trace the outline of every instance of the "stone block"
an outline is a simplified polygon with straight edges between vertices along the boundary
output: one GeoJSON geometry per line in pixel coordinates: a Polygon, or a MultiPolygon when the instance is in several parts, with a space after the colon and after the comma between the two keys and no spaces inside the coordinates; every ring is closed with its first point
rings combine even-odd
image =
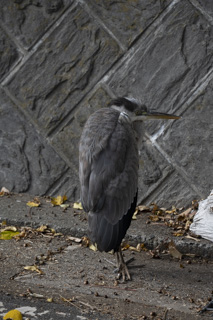
{"type": "Polygon", "coordinates": [[[90,0],[86,1],[90,8],[95,12],[108,28],[126,47],[129,47],[132,43],[159,15],[171,1],[171,0],[162,1],[158,0],[140,0],[128,1],[124,0],[120,1],[106,0],[101,1],[99,0],[90,0]]]}
{"type": "Polygon", "coordinates": [[[160,145],[169,155],[177,165],[183,169],[188,178],[196,187],[204,198],[206,198],[212,189],[213,183],[213,173],[212,169],[213,161],[213,150],[212,146],[213,138],[213,81],[208,86],[188,108],[184,113],[181,120],[174,122],[173,126],[167,131],[164,136],[159,137],[157,141],[160,145]]]}
{"type": "Polygon", "coordinates": [[[80,197],[79,178],[77,173],[70,168],[64,175],[61,179],[59,183],[55,185],[55,187],[50,190],[49,189],[48,195],[56,197],[56,196],[61,195],[61,196],[66,195],[69,201],[80,201],[80,197]]]}
{"type": "Polygon", "coordinates": [[[172,175],[168,176],[168,178],[161,184],[159,188],[155,189],[153,193],[152,193],[146,198],[144,202],[148,205],[152,203],[156,203],[158,206],[163,207],[169,208],[173,206],[176,206],[177,208],[190,206],[192,201],[199,198],[199,196],[196,192],[192,190],[188,184],[178,173],[174,172],[172,175]]]}
{"type": "Polygon", "coordinates": [[[68,7],[69,5],[73,3],[73,0],[52,0],[54,1],[46,0],[31,1],[25,0],[1,0],[0,13],[0,18],[1,20],[11,32],[25,48],[31,47],[59,17],[68,7]]]}
{"type": "Polygon", "coordinates": [[[15,107],[1,89],[0,94],[0,188],[3,186],[14,192],[27,192],[34,195],[41,195],[45,194],[52,184],[56,182],[67,168],[66,164],[50,146],[38,135],[33,127],[24,116],[18,113],[15,107]]]}
{"type": "Polygon", "coordinates": [[[20,55],[17,49],[14,44],[7,36],[1,28],[0,29],[0,80],[4,78],[18,61],[20,57],[20,55]]]}
{"type": "MultiPolygon", "coordinates": [[[[108,82],[111,89],[118,95],[127,95],[136,97],[141,99],[149,108],[167,112],[175,112],[178,108],[189,96],[194,85],[203,78],[212,66],[213,61],[212,48],[213,28],[197,10],[187,1],[184,0],[177,3],[169,13],[164,18],[161,24],[141,41],[140,45],[134,54],[126,59],[112,75],[108,82]]],[[[149,124],[145,124],[149,133],[152,134],[162,126],[163,122],[150,121],[149,124]]]]}
{"type": "Polygon", "coordinates": [[[166,160],[152,144],[149,140],[144,137],[141,145],[139,149],[139,176],[138,174],[139,179],[138,183],[139,187],[138,192],[138,201],[143,202],[149,195],[151,193],[157,188],[161,188],[161,184],[165,179],[168,175],[172,173],[174,169],[172,167],[166,160]]]}
{"type": "Polygon", "coordinates": [[[8,84],[8,88],[15,97],[19,101],[20,107],[24,108],[38,125],[47,133],[51,132],[71,111],[112,65],[117,60],[121,53],[120,49],[115,41],[93,21],[93,19],[78,5],[63,21],[58,27],[53,34],[51,34],[39,48],[39,49],[25,64],[8,84]]]}
{"type": "Polygon", "coordinates": [[[197,1],[210,16],[213,17],[213,4],[212,0],[197,0],[197,1]]]}
{"type": "Polygon", "coordinates": [[[105,107],[111,99],[104,89],[100,87],[100,88],[96,90],[93,94],[87,97],[87,99],[83,100],[70,123],[69,123],[61,130],[55,135],[53,137],[51,140],[52,145],[56,147],[59,152],[64,154],[64,155],[75,167],[78,171],[78,155],[79,141],[84,125],[91,114],[101,107],[105,107]]]}

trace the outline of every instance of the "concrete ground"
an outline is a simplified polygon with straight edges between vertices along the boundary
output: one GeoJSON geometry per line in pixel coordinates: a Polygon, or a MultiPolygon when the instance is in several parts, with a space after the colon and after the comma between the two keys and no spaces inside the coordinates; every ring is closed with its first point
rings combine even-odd
{"type": "Polygon", "coordinates": [[[212,297],[213,289],[212,285],[213,267],[213,243],[202,239],[189,239],[185,237],[173,237],[171,229],[161,223],[153,223],[147,224],[147,214],[143,213],[137,216],[137,220],[133,220],[126,239],[129,245],[136,247],[137,243],[144,243],[144,249],[138,252],[130,248],[123,251],[126,259],[135,258],[128,266],[133,280],[125,283],[116,280],[115,267],[115,255],[108,253],[101,253],[90,249],[73,237],[80,238],[87,235],[87,225],[86,216],[82,211],[74,210],[71,206],[65,210],[60,207],[52,207],[49,198],[39,198],[41,205],[37,208],[30,208],[25,204],[34,197],[27,195],[19,195],[15,194],[0,197],[0,219],[3,228],[10,225],[16,226],[22,232],[17,239],[5,240],[0,240],[0,317],[11,309],[20,307],[25,319],[137,319],[180,320],[209,319],[213,316],[209,310],[200,315],[199,311],[212,297]],[[175,258],[171,251],[163,249],[159,251],[153,250],[157,246],[170,240],[174,241],[175,248],[183,254],[182,259],[175,258]],[[37,229],[40,225],[50,226],[37,229]],[[51,228],[55,228],[55,234],[51,228]]]}

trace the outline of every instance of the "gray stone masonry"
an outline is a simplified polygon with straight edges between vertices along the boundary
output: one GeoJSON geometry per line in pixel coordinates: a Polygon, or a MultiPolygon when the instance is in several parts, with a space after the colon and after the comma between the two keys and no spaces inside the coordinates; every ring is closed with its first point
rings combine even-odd
{"type": "Polygon", "coordinates": [[[149,107],[156,110],[175,113],[183,117],[177,121],[147,121],[141,126],[144,133],[143,144],[139,146],[140,157],[139,180],[139,202],[147,204],[153,202],[165,206],[188,206],[192,200],[206,198],[213,186],[213,0],[120,0],[1,0],[0,13],[0,188],[5,187],[14,192],[25,192],[34,195],[67,195],[70,200],[79,200],[78,161],[78,144],[82,129],[89,115],[100,107],[106,106],[110,99],[117,96],[132,96],[138,98],[149,107]]]}

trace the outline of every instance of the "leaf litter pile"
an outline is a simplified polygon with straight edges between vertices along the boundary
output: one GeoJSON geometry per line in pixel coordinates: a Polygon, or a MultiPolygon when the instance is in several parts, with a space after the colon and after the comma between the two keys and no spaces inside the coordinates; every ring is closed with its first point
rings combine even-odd
{"type": "Polygon", "coordinates": [[[136,210],[137,214],[144,211],[151,213],[150,214],[148,218],[147,223],[153,223],[157,224],[162,223],[169,227],[173,229],[173,235],[178,237],[179,236],[187,236],[189,232],[189,228],[197,211],[198,207],[198,202],[196,201],[192,201],[192,206],[185,210],[184,208],[177,208],[173,206],[171,210],[165,209],[167,208],[161,208],[159,207],[155,204],[150,205],[149,207],[145,206],[138,206],[136,210]]]}
{"type": "MultiPolygon", "coordinates": [[[[174,206],[170,209],[160,207],[154,203],[149,206],[139,205],[136,209],[132,219],[137,219],[137,215],[147,213],[146,220],[147,218],[146,224],[161,225],[165,225],[173,230],[171,234],[175,237],[183,237],[191,239],[198,241],[198,236],[192,235],[189,229],[195,215],[198,209],[198,201],[192,201],[192,206],[186,209],[184,208],[177,208],[174,206]]],[[[129,250],[140,252],[141,250],[148,251],[153,258],[159,258],[160,251],[167,252],[163,249],[168,249],[169,254],[174,258],[180,260],[182,259],[182,255],[177,249],[173,240],[167,239],[169,241],[166,241],[152,250],[146,249],[145,245],[140,243],[135,247],[130,246],[127,244],[123,244],[122,250],[131,249],[129,250]]]]}

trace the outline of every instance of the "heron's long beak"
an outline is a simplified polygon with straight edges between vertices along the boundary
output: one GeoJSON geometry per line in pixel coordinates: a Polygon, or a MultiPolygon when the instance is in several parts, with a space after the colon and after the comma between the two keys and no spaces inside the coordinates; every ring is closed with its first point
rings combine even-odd
{"type": "Polygon", "coordinates": [[[153,111],[149,111],[141,115],[136,116],[133,118],[133,122],[138,121],[150,120],[155,119],[179,119],[182,117],[171,114],[161,113],[153,111]]]}

